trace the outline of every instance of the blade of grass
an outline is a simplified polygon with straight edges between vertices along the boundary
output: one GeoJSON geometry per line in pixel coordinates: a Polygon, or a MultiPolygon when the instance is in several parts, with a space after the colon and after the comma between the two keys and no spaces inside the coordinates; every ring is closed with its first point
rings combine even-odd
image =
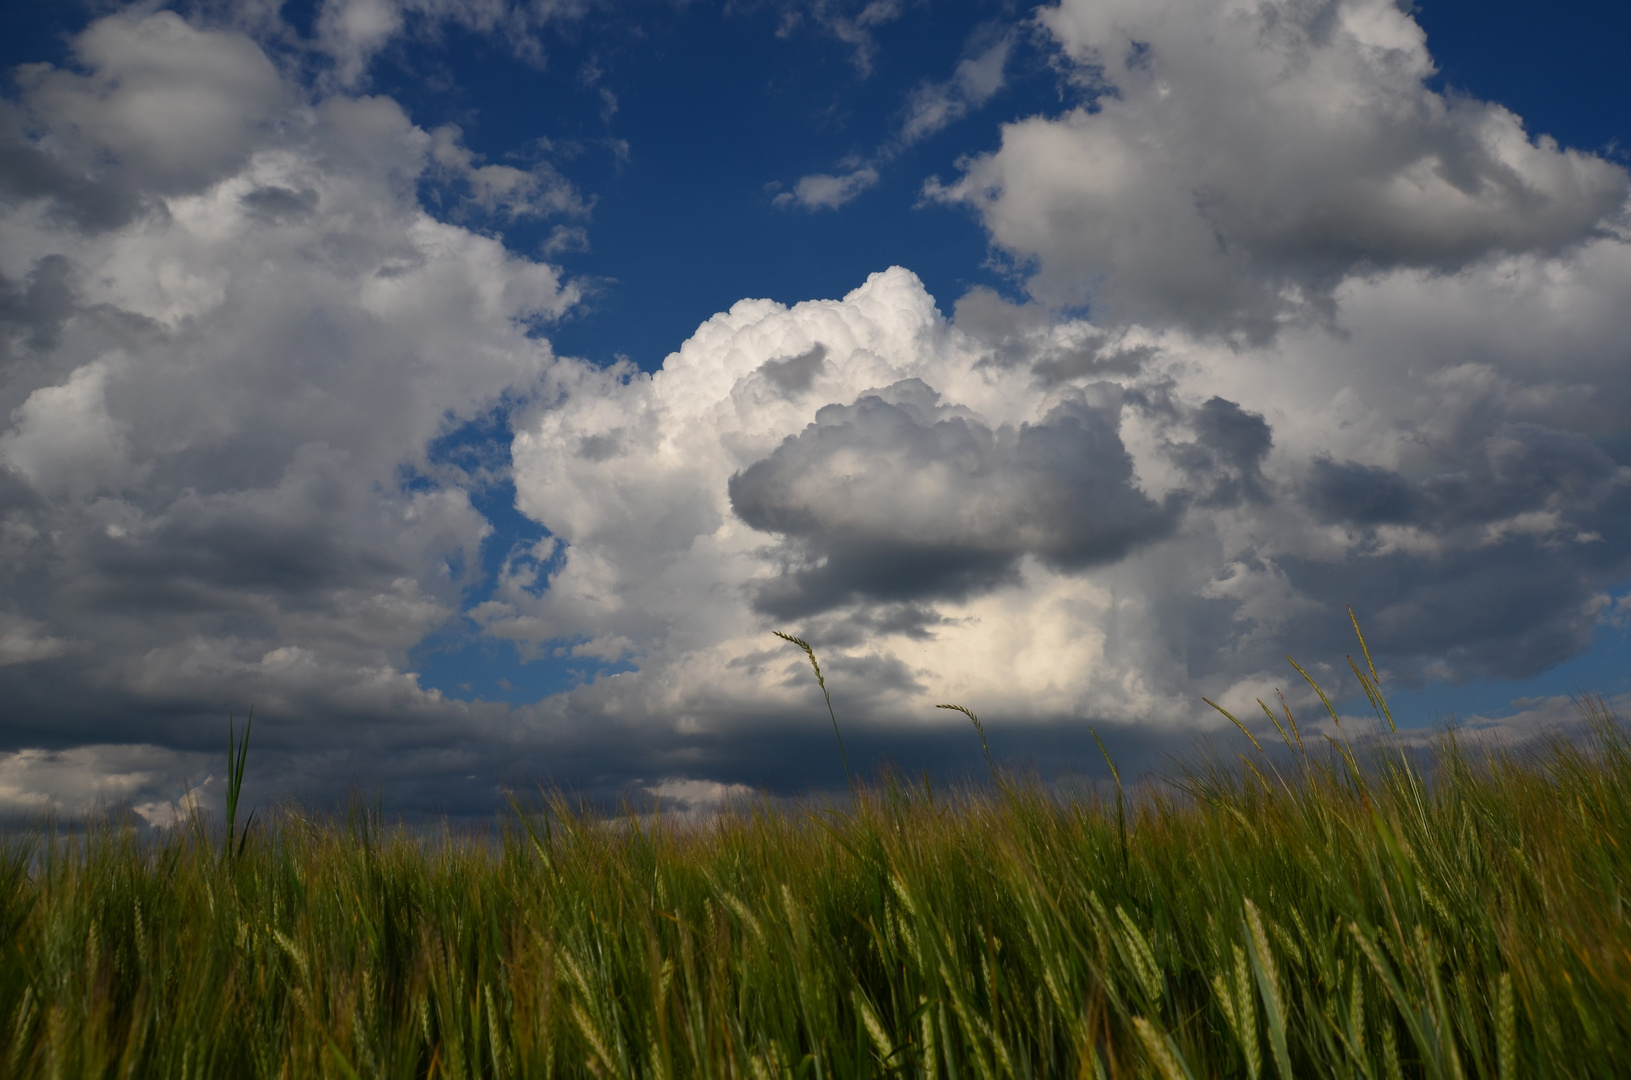
{"type": "Polygon", "coordinates": [[[1392,732],[1397,733],[1397,728],[1381,690],[1380,678],[1355,614],[1350,604],[1347,609],[1353,628],[1367,662],[1372,686],[1375,694],[1375,700],[1388,724],[1392,732]]]}
{"type": "Polygon", "coordinates": [[[1121,857],[1124,873],[1129,865],[1128,837],[1126,823],[1124,793],[1119,771],[1095,729],[1090,726],[1089,729],[1111,772],[1116,786],[1116,794],[1117,818],[1121,857]]]}
{"type": "Polygon", "coordinates": [[[244,841],[247,837],[249,822],[245,825],[243,837],[234,848],[237,814],[241,796],[249,739],[253,718],[253,707],[251,707],[239,742],[232,716],[229,713],[229,739],[228,772],[226,798],[226,832],[224,838],[221,858],[222,864],[230,863],[236,853],[241,852],[244,841]]]}

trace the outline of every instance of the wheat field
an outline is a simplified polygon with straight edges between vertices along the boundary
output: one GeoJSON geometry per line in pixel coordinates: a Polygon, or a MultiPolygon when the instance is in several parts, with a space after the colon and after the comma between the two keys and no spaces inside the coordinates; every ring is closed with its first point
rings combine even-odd
{"type": "Polygon", "coordinates": [[[288,810],[224,830],[200,817],[155,843],[110,820],[72,835],[44,829],[9,846],[0,873],[0,1069],[5,1077],[744,1077],[922,1077],[963,1080],[1023,1077],[1494,1078],[1631,1076],[1631,929],[1623,896],[1631,876],[1631,742],[1599,698],[1582,701],[1593,734],[1518,751],[1464,746],[1446,733],[1425,760],[1386,738],[1314,749],[1285,731],[1289,751],[1271,754],[1242,737],[1240,759],[1203,761],[1167,781],[1068,796],[994,769],[992,783],[947,794],[889,776],[855,784],[848,800],[828,805],[744,804],[703,822],[674,821],[632,806],[619,817],[576,811],[562,798],[514,812],[494,834],[425,837],[361,808],[333,817],[288,810]]]}

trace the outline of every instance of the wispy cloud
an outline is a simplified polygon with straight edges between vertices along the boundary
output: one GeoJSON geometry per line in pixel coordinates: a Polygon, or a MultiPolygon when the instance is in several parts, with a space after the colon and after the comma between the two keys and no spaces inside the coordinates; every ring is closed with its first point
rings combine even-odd
{"type": "Polygon", "coordinates": [[[844,205],[878,182],[879,171],[871,165],[859,165],[848,172],[839,174],[813,174],[800,178],[791,191],[778,193],[772,202],[779,207],[797,206],[807,210],[836,209],[844,205]]]}
{"type": "Polygon", "coordinates": [[[370,65],[394,40],[412,32],[434,37],[448,24],[472,32],[501,37],[518,57],[542,64],[545,52],[541,31],[549,24],[577,20],[591,7],[591,0],[322,0],[316,26],[318,44],[332,61],[332,75],[339,88],[353,89],[365,83],[370,65]]]}
{"type": "Polygon", "coordinates": [[[943,82],[925,82],[914,89],[907,102],[906,116],[900,128],[896,144],[904,147],[936,134],[983,105],[1004,86],[1007,65],[1014,41],[1011,29],[976,53],[960,61],[952,78],[943,82]]]}
{"type": "Polygon", "coordinates": [[[873,31],[899,19],[905,6],[902,0],[869,0],[859,5],[840,0],[814,0],[806,6],[797,4],[788,6],[784,11],[778,36],[790,36],[807,15],[818,26],[851,48],[851,61],[861,78],[871,76],[878,48],[873,31]]]}
{"type": "Polygon", "coordinates": [[[791,191],[781,192],[772,200],[780,208],[798,207],[807,210],[838,209],[878,183],[881,171],[912,145],[947,128],[987,102],[1005,84],[1005,72],[1014,41],[1012,30],[996,33],[989,27],[980,29],[970,41],[970,54],[959,62],[951,79],[920,83],[908,96],[903,116],[895,133],[865,159],[858,158],[839,163],[844,172],[810,174],[796,181],[791,191]]]}
{"type": "Polygon", "coordinates": [[[526,169],[504,164],[486,164],[462,143],[463,133],[457,125],[444,125],[431,131],[431,159],[440,175],[463,189],[472,206],[484,212],[504,214],[511,218],[563,216],[582,217],[590,211],[589,203],[575,186],[544,161],[533,162],[526,169]]]}

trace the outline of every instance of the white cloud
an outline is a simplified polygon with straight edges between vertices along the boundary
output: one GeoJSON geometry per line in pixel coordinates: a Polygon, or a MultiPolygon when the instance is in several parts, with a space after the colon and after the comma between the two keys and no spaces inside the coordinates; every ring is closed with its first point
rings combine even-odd
{"type": "Polygon", "coordinates": [[[959,62],[952,78],[944,82],[928,82],[916,87],[908,99],[907,114],[898,136],[898,144],[905,146],[937,133],[964,117],[969,110],[981,107],[1004,85],[1006,64],[1013,46],[1012,34],[1006,34],[959,62]]]}
{"type": "Polygon", "coordinates": [[[22,474],[39,492],[66,492],[84,496],[99,490],[116,490],[141,478],[146,468],[130,460],[129,425],[109,416],[106,401],[106,386],[112,365],[123,358],[101,358],[74,370],[63,385],[37,388],[13,413],[13,426],[0,437],[0,462],[22,474]]]}
{"type": "Polygon", "coordinates": [[[864,191],[876,185],[879,179],[878,170],[870,165],[861,165],[844,174],[813,174],[800,178],[792,191],[779,193],[773,201],[779,207],[798,206],[807,210],[836,209],[851,201],[864,191]]]}
{"type": "Polygon", "coordinates": [[[641,670],[582,692],[620,712],[693,716],[698,723],[719,723],[744,710],[770,713],[806,698],[795,655],[786,655],[767,633],[785,624],[822,646],[847,708],[934,721],[922,710],[948,698],[998,702],[1011,716],[1080,714],[1159,718],[1187,711],[1174,686],[1153,684],[1145,672],[1153,602],[1135,587],[1142,572],[1172,577],[1171,556],[1141,570],[1110,566],[1097,575],[1077,572],[1160,538],[1164,509],[1124,484],[1136,471],[1118,437],[1130,410],[1120,389],[1092,383],[1038,389],[1029,367],[997,367],[984,343],[943,322],[914,276],[898,269],[876,276],[842,301],[782,306],[748,300],[708,322],[655,376],[568,366],[558,372],[564,401],[520,428],[513,447],[520,504],[568,547],[540,596],[518,584],[480,613],[495,633],[596,640],[616,636],[635,642],[641,670]],[[809,440],[826,441],[818,471],[778,479],[779,461],[809,440]],[[932,386],[945,400],[901,409],[888,403],[928,395],[932,386]],[[868,411],[884,420],[871,434],[857,424],[868,411]],[[1121,640],[1108,638],[1105,620],[1119,621],[1121,640]]]}
{"type": "Polygon", "coordinates": [[[68,158],[76,167],[95,169],[100,155],[111,155],[128,180],[159,191],[189,190],[240,165],[287,98],[289,92],[270,61],[253,41],[240,34],[197,30],[173,12],[161,11],[142,17],[119,15],[98,20],[74,41],[74,56],[90,73],[80,74],[43,65],[25,65],[18,80],[33,112],[50,129],[45,148],[68,158]]]}
{"type": "Polygon", "coordinates": [[[515,213],[575,213],[581,206],[547,177],[478,163],[450,132],[425,133],[389,98],[334,94],[306,104],[307,91],[283,81],[256,45],[238,33],[197,29],[167,12],[97,21],[75,43],[83,73],[32,68],[16,108],[28,117],[9,150],[51,163],[53,181],[0,199],[0,316],[8,376],[0,392],[0,694],[8,700],[6,739],[13,749],[122,741],[193,745],[192,725],[253,703],[275,733],[265,746],[265,773],[322,787],[321,769],[286,767],[286,752],[333,753],[336,770],[375,722],[418,730],[411,740],[453,739],[473,717],[503,712],[444,701],[407,673],[407,650],[456,612],[490,527],[470,501],[480,477],[428,458],[432,440],[537,387],[554,358],[534,329],[570,309],[578,293],[553,267],[513,256],[497,239],[431,217],[414,194],[420,180],[455,171],[468,182],[471,200],[515,213]],[[82,214],[93,181],[119,213],[82,214]]]}
{"type": "MultiPolygon", "coordinates": [[[[779,740],[821,728],[801,656],[768,636],[786,628],[815,642],[843,716],[866,732],[946,730],[931,706],[952,699],[1019,725],[1090,717],[1163,739],[1210,724],[1193,707],[1203,694],[1238,704],[1285,682],[1287,646],[1311,663],[1351,652],[1343,605],[1353,602],[1395,678],[1529,675],[1587,647],[1606,608],[1601,589],[1631,572],[1622,522],[1631,510],[1631,475],[1590,440],[1613,427],[1630,389],[1602,351],[1631,321],[1596,300],[1631,284],[1631,244],[1606,236],[1560,256],[1493,254],[1453,275],[1406,269],[1349,278],[1333,292],[1344,329],[1292,323],[1270,342],[1248,347],[1180,329],[1107,329],[974,294],[948,323],[909,272],[880,273],[844,299],[793,306],[746,300],[706,323],[655,375],[563,364],[556,403],[519,427],[514,449],[520,504],[566,546],[546,564],[524,562],[479,617],[492,633],[524,640],[611,642],[638,667],[544,704],[561,715],[614,715],[672,739],[779,740]]],[[[1339,687],[1344,668],[1313,668],[1339,687]]]]}
{"type": "Polygon", "coordinates": [[[462,144],[462,130],[456,125],[444,125],[431,132],[431,158],[450,179],[467,185],[468,198],[480,210],[487,213],[502,212],[513,218],[566,215],[580,217],[588,214],[589,206],[577,189],[546,162],[536,162],[526,169],[500,164],[478,164],[479,157],[462,144]]]}
{"type": "Polygon", "coordinates": [[[1328,317],[1331,290],[1349,274],[1405,267],[1453,271],[1494,251],[1552,253],[1593,237],[1627,196],[1626,173],[1616,165],[1527,134],[1519,118],[1497,104],[1439,94],[1426,85],[1434,70],[1420,26],[1391,0],[1342,0],[1318,5],[1197,3],[1193,0],[1067,0],[1039,13],[1067,65],[1095,101],[1055,117],[1033,117],[1004,124],[1001,149],[968,161],[959,180],[927,189],[931,196],[976,210],[996,244],[1029,269],[1032,294],[1054,305],[1090,301],[1101,318],[1264,334],[1289,317],[1328,317]]]}
{"type": "Polygon", "coordinates": [[[33,818],[54,815],[74,816],[127,804],[151,823],[170,823],[175,815],[162,812],[183,795],[181,785],[167,791],[168,779],[203,764],[199,758],[150,745],[89,745],[56,751],[33,749],[0,754],[0,816],[33,818]]]}
{"type": "MultiPolygon", "coordinates": [[[[871,75],[878,48],[873,31],[900,18],[904,6],[901,0],[870,0],[860,5],[842,0],[812,0],[809,9],[814,22],[840,41],[852,48],[851,59],[862,79],[871,75]]],[[[784,14],[779,36],[787,36],[800,20],[802,14],[795,9],[784,14]]]]}
{"type": "Polygon", "coordinates": [[[703,819],[714,815],[727,808],[745,809],[757,798],[754,789],[744,784],[724,784],[713,781],[671,778],[645,787],[644,791],[657,801],[657,807],[666,816],[677,816],[682,819],[703,819]]]}
{"type": "Polygon", "coordinates": [[[909,93],[900,129],[866,161],[852,156],[839,164],[847,172],[810,174],[799,179],[792,190],[776,195],[773,201],[778,208],[799,207],[806,210],[837,209],[880,182],[880,170],[913,144],[939,132],[962,119],[971,110],[984,105],[1005,83],[1005,69],[1014,41],[1011,31],[994,37],[989,28],[983,28],[971,38],[969,54],[959,62],[952,77],[944,82],[922,82],[909,93]]]}
{"type": "Polygon", "coordinates": [[[433,37],[449,24],[474,33],[500,35],[518,57],[541,64],[544,51],[540,33],[547,24],[579,18],[590,5],[583,0],[376,0],[323,0],[317,19],[317,40],[334,63],[333,74],[340,87],[350,89],[365,81],[370,63],[396,39],[411,32],[433,37]]]}
{"type": "Polygon", "coordinates": [[[402,6],[390,0],[330,0],[323,5],[319,15],[318,32],[336,63],[336,73],[343,86],[352,86],[361,78],[369,62],[390,40],[401,32],[405,21],[402,6]]]}
{"type": "MultiPolygon", "coordinates": [[[[1097,108],[1020,121],[941,196],[976,207],[996,243],[1032,266],[1033,304],[969,292],[948,321],[909,271],[880,272],[840,301],[744,300],[707,321],[654,373],[559,359],[534,332],[578,299],[558,271],[424,210],[414,192],[425,179],[447,183],[470,211],[580,216],[584,201],[545,170],[481,162],[450,129],[424,132],[390,98],[316,93],[275,76],[249,39],[155,15],[97,22],[80,42],[81,72],[34,68],[0,122],[0,181],[0,356],[0,690],[10,706],[0,805],[79,806],[106,790],[160,822],[229,709],[257,704],[255,795],[333,792],[361,774],[410,806],[487,807],[499,781],[555,776],[617,791],[646,776],[656,796],[697,808],[744,780],[804,788],[832,731],[802,655],[768,635],[787,628],[816,643],[854,752],[869,755],[968,734],[934,704],[959,700],[985,715],[994,748],[1060,746],[1085,718],[1119,724],[1148,750],[1224,722],[1195,708],[1202,693],[1235,704],[1280,683],[1286,644],[1337,680],[1351,601],[1395,678],[1527,675],[1585,649],[1631,570],[1631,474],[1609,453],[1631,407],[1622,343],[1631,338],[1631,247],[1619,227],[1624,171],[1530,137],[1500,107],[1432,94],[1419,28],[1391,5],[1347,0],[1316,26],[1297,8],[1157,3],[1053,9],[1041,15],[1082,84],[1115,86],[1097,108]],[[525,709],[446,700],[409,671],[408,650],[457,611],[489,527],[469,497],[479,478],[429,458],[433,440],[519,396],[512,453],[520,508],[554,535],[509,556],[495,596],[469,614],[493,639],[628,666],[525,709]],[[145,124],[166,87],[207,100],[208,148],[145,124]],[[1085,296],[1092,318],[1059,318],[1049,305],[1085,296]]],[[[391,6],[336,30],[358,64],[431,7],[391,6]]],[[[790,203],[833,207],[878,180],[874,165],[855,164],[785,195],[790,203]]],[[[998,86],[1003,65],[985,51],[956,90],[971,105],[998,86]]]]}

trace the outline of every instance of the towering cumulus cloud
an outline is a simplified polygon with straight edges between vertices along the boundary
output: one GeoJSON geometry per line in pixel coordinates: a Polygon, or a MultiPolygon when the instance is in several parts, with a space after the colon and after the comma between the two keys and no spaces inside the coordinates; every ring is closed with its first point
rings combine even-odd
{"type": "MultiPolygon", "coordinates": [[[[1029,367],[994,365],[985,343],[945,322],[915,276],[897,268],[876,275],[842,301],[783,305],[747,300],[711,320],[654,375],[565,364],[557,370],[564,402],[541,412],[515,439],[514,454],[522,509],[543,522],[566,549],[541,592],[531,565],[517,565],[512,589],[480,611],[493,632],[543,639],[582,636],[585,651],[637,658],[641,671],[578,692],[585,706],[607,694],[625,708],[677,709],[705,727],[715,715],[759,714],[807,696],[769,648],[765,628],[793,621],[816,641],[849,649],[830,660],[855,708],[868,700],[878,716],[912,716],[928,693],[1001,694],[1010,707],[1063,715],[1092,707],[1130,716],[1150,704],[1135,668],[1105,669],[1104,619],[1114,617],[1117,568],[1172,535],[1197,483],[1214,488],[1235,457],[1227,447],[1216,461],[1195,436],[1176,432],[1206,409],[1095,377],[1039,389],[1029,367]],[[1131,428],[1141,437],[1180,436],[1193,485],[1147,494],[1123,436],[1131,428]]],[[[1090,327],[1073,327],[1083,350],[1102,336],[1090,327]]],[[[1221,400],[1210,408],[1262,425],[1221,400]]]]}
{"type": "Polygon", "coordinates": [[[528,420],[514,444],[521,505],[556,536],[547,560],[514,561],[506,589],[481,612],[491,632],[628,660],[636,671],[579,690],[556,705],[706,735],[773,739],[765,717],[812,716],[806,677],[765,631],[795,629],[816,643],[856,724],[932,725],[935,701],[961,700],[1019,723],[1121,722],[1160,741],[1209,723],[1195,708],[1202,692],[1244,702],[1282,681],[1282,651],[1341,657],[1346,602],[1362,611],[1396,679],[1530,675],[1585,648],[1631,570],[1631,472],[1625,465],[1627,312],[1613,300],[1631,287],[1623,169],[1530,133],[1501,106],[1437,93],[1421,28],[1388,0],[1314,3],[1066,2],[1037,16],[1090,105],[1006,124],[999,148],[926,188],[930,197],[969,208],[1028,276],[1029,304],[974,290],[945,319],[908,271],[882,272],[840,302],[743,302],[708,322],[655,375],[563,365],[555,404],[528,420]]]}

